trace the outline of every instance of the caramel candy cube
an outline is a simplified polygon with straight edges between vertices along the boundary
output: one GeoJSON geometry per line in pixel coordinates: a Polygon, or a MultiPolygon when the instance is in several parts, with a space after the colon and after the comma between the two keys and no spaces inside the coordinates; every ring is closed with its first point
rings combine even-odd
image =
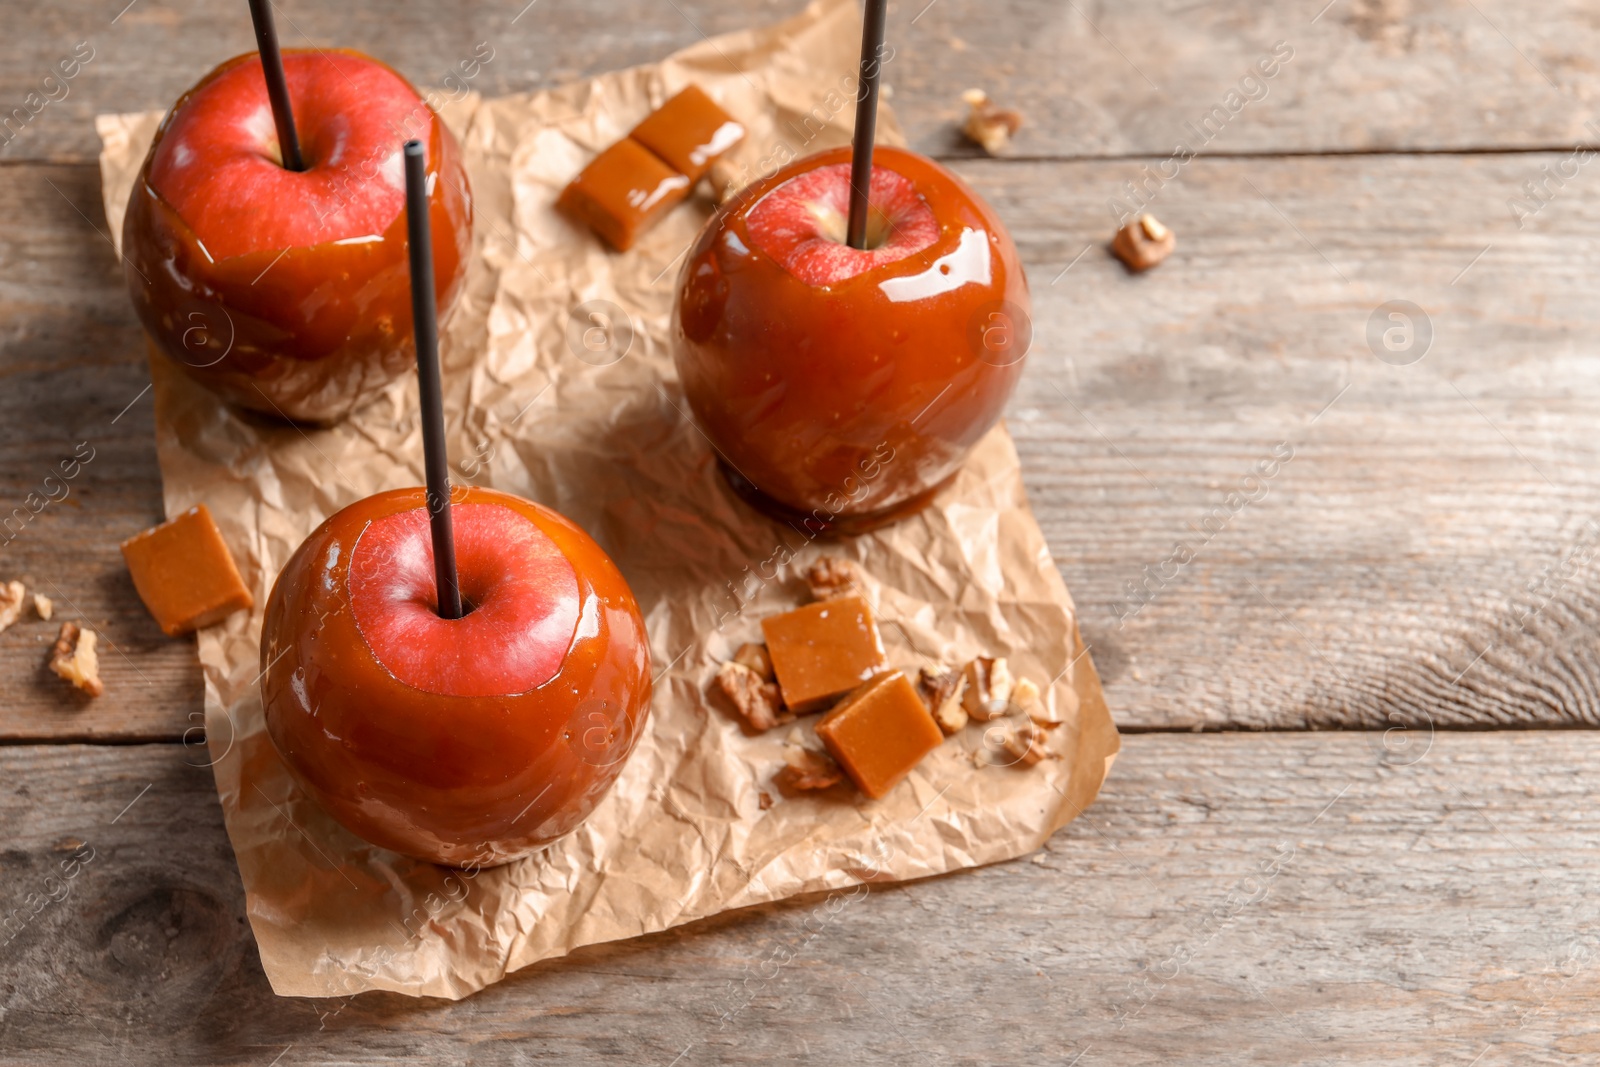
{"type": "Polygon", "coordinates": [[[253,607],[253,597],[244,585],[230,553],[207,507],[200,503],[171,520],[124,541],[120,546],[135,586],[146,607],[167,635],[176,636],[210,625],[239,610],[253,607]]]}
{"type": "Polygon", "coordinates": [[[942,743],[944,735],[904,672],[895,669],[875,676],[827,714],[817,725],[816,732],[834,758],[866,796],[876,799],[885,795],[905,777],[923,757],[942,743]]]}
{"type": "Polygon", "coordinates": [[[687,196],[693,183],[635,141],[625,138],[595,157],[563,191],[558,200],[559,208],[589,225],[617,251],[629,250],[637,238],[687,196]]]}
{"type": "Polygon", "coordinates": [[[741,140],[745,132],[743,126],[726,113],[701,89],[691,84],[642,121],[629,136],[688,178],[691,184],[698,181],[716,160],[741,140]]]}
{"type": "Polygon", "coordinates": [[[887,665],[882,643],[867,603],[857,595],[826,600],[762,620],[768,651],[785,705],[799,714],[818,709],[829,701],[852,690],[887,665]]]}

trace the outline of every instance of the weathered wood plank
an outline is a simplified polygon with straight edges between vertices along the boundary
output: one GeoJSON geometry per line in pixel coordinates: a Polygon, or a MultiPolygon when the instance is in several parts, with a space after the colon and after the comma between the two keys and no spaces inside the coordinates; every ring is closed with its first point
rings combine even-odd
{"type": "MultiPolygon", "coordinates": [[[[1600,29],[1581,0],[1522,8],[1497,0],[1466,4],[1434,0],[1285,0],[1197,5],[1169,0],[1061,3],[1056,0],[913,0],[891,6],[891,31],[898,53],[885,74],[913,145],[934,153],[973,154],[955,132],[962,89],[977,85],[1023,110],[1029,119],[1015,150],[1027,156],[1165,155],[1216,107],[1236,108],[1206,151],[1239,153],[1554,147],[1598,140],[1586,127],[1599,83],[1600,29]],[[1278,73],[1258,85],[1239,82],[1282,40],[1294,53],[1278,73]]],[[[438,84],[483,41],[496,52],[473,85],[488,94],[522,91],[648,61],[712,35],[777,20],[801,9],[801,0],[562,3],[457,3],[446,14],[425,0],[396,3],[277,5],[285,46],[354,47],[383,57],[419,84],[438,84]]],[[[91,120],[96,112],[164,107],[217,61],[254,48],[250,30],[238,7],[193,0],[137,0],[132,4],[73,1],[28,9],[25,29],[0,36],[0,107],[38,109],[0,159],[89,160],[98,152],[91,120]],[[65,85],[43,81],[84,41],[94,57],[65,85]]]]}
{"type": "MultiPolygon", "coordinates": [[[[1011,416],[1034,506],[1077,600],[1114,711],[1124,727],[1301,728],[1435,721],[1441,724],[1592,724],[1600,720],[1600,665],[1593,650],[1600,589],[1587,563],[1600,537],[1595,422],[1600,416],[1599,309],[1582,266],[1600,259],[1600,205],[1579,176],[1519,231],[1504,201],[1560,155],[1195,160],[1151,204],[1180,234],[1175,257],[1152,274],[1132,279],[1099,248],[1110,227],[1104,203],[1137,168],[1129,162],[962,162],[959,167],[1012,225],[1034,281],[1037,342],[1011,416]],[[1426,357],[1406,367],[1379,362],[1365,339],[1369,317],[1391,298],[1425,307],[1436,336],[1426,357]],[[1161,566],[1181,540],[1195,553],[1186,566],[1161,566]],[[1273,477],[1247,482],[1257,464],[1277,462],[1273,477]],[[1151,566],[1150,592],[1129,599],[1127,582],[1144,583],[1151,566]],[[1230,512],[1234,490],[1261,498],[1230,512]]],[[[189,644],[160,638],[128,586],[113,544],[160,513],[146,405],[106,425],[144,383],[135,327],[109,249],[49,182],[98,219],[88,168],[14,167],[0,194],[0,251],[7,266],[10,334],[0,352],[6,378],[25,387],[0,391],[0,498],[20,503],[46,469],[83,438],[107,442],[85,473],[84,507],[54,506],[0,555],[58,583],[129,655],[106,657],[112,696],[78,710],[40,668],[32,630],[0,636],[4,677],[35,680],[0,697],[0,731],[9,736],[178,736],[199,704],[189,644]]]]}
{"type": "Polygon", "coordinates": [[[34,892],[60,894],[0,949],[0,1062],[42,1065],[92,1062],[191,1064],[380,1063],[403,1057],[434,1063],[828,1063],[1087,1064],[1331,1063],[1569,1064],[1600,1047],[1590,1003],[1600,992],[1595,884],[1600,744],[1590,733],[1394,734],[1132,736],[1099,803],[1030,860],[850,897],[763,907],[535,967],[458,1004],[371,994],[339,1002],[273,998],[255,956],[208,771],[184,766],[184,747],[48,747],[0,752],[0,823],[8,827],[0,918],[34,892]],[[68,881],[46,882],[81,842],[95,850],[68,881]]]}
{"type": "Polygon", "coordinates": [[[122,564],[118,542],[162,518],[160,481],[154,455],[152,409],[140,337],[115,256],[106,238],[97,171],[86,166],[11,166],[0,184],[0,479],[0,580],[19,579],[54,600],[59,618],[81,618],[102,634],[101,664],[109,695],[92,703],[51,674],[44,664],[57,627],[29,616],[0,636],[0,737],[175,738],[200,721],[201,680],[192,639],[167,639],[146,613],[122,564]]]}
{"type": "Polygon", "coordinates": [[[1600,203],[1578,179],[1519,230],[1504,201],[1556,156],[1397,157],[1194,161],[1151,204],[1179,234],[1177,253],[1154,273],[1131,279],[1099,246],[1108,228],[1102,205],[1123,172],[1116,164],[978,164],[963,168],[1018,235],[1034,284],[1038,340],[1010,416],[1033,503],[1078,604],[1118,722],[1130,727],[1324,727],[1432,721],[1466,725],[1599,722],[1600,661],[1595,646],[1600,584],[1589,562],[1600,539],[1600,457],[1592,427],[1600,416],[1600,307],[1583,265],[1600,257],[1600,203]],[[1420,304],[1432,329],[1431,349],[1406,352],[1375,356],[1367,332],[1378,307],[1396,299],[1420,304]]]}

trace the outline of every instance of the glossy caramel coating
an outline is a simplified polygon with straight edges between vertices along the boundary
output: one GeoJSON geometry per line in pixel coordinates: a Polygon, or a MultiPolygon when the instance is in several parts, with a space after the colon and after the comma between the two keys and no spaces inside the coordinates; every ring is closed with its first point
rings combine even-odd
{"type": "MultiPolygon", "coordinates": [[[[382,233],[288,249],[264,249],[213,261],[188,225],[149,184],[150,165],[173,115],[214,78],[255,56],[246,54],[224,63],[178,100],[153,141],[131,195],[123,227],[124,273],[136,312],[156,347],[193,377],[232,404],[282,418],[317,423],[338,421],[414,365],[405,215],[402,209],[382,233]]],[[[418,100],[425,114],[435,278],[441,320],[449,312],[465,278],[471,247],[472,206],[457,143],[440,118],[418,100]]]]}
{"type": "MultiPolygon", "coordinates": [[[[558,547],[575,570],[581,617],[558,674],[529,691],[501,696],[456,696],[424,691],[401,682],[377,659],[361,631],[350,601],[350,562],[364,529],[381,517],[425,507],[423,488],[395,490],[363,499],[332,516],[307,538],[280,573],[267,606],[261,646],[262,693],[269,736],[291,771],[326,811],[353,832],[376,845],[445,865],[493,865],[524,855],[574,829],[605,796],[647,720],[651,683],[648,637],[629,586],[604,552],[579,528],[553,511],[517,497],[487,489],[458,487],[451,493],[454,504],[500,504],[531,522],[558,547]]],[[[469,592],[474,578],[463,569],[462,589],[469,592]]]]}
{"type": "Polygon", "coordinates": [[[1021,374],[1026,344],[990,347],[1000,325],[1019,338],[1030,330],[1028,286],[1011,239],[991,209],[959,179],[932,161],[901,149],[879,146],[874,161],[909,178],[932,210],[941,232],[931,247],[828,287],[807,285],[759,250],[748,229],[749,210],[766,194],[798,174],[851,158],[847,147],[803,159],[752,185],[722,206],[705,225],[682,270],[672,326],[676,364],[689,405],[737,489],[770,513],[816,532],[866,529],[925,505],[958,470],[973,445],[996,423],[1021,374]]]}
{"type": "Polygon", "coordinates": [[[904,672],[895,669],[873,677],[820,720],[815,731],[828,750],[864,794],[875,799],[884,796],[908,774],[922,758],[939,746],[944,736],[904,672]]]}

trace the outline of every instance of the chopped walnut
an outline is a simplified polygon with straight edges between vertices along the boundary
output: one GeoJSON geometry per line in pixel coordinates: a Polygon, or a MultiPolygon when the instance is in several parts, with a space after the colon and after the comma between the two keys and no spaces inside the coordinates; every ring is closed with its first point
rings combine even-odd
{"type": "Polygon", "coordinates": [[[968,714],[961,704],[965,681],[961,672],[954,670],[923,667],[920,672],[917,685],[919,693],[942,732],[947,736],[959,732],[968,722],[968,714]]]}
{"type": "Polygon", "coordinates": [[[1007,709],[1013,687],[1013,681],[1006,660],[1002,658],[978,657],[967,664],[963,671],[965,686],[962,701],[964,709],[975,721],[986,722],[1004,715],[1007,709]]]}
{"type": "Polygon", "coordinates": [[[959,698],[954,698],[944,702],[932,713],[935,721],[943,733],[947,736],[957,733],[967,725],[970,717],[961,704],[959,698]]]}
{"type": "Polygon", "coordinates": [[[1048,728],[1059,726],[1078,711],[1078,698],[1076,692],[1069,687],[1047,700],[1030,679],[1019,679],[1013,689],[1012,703],[1035,723],[1048,728]]]}
{"type": "Polygon", "coordinates": [[[1023,118],[1018,111],[996,107],[983,90],[974,88],[965,91],[961,98],[969,105],[969,111],[962,129],[965,135],[984,149],[987,154],[994,156],[1002,153],[1023,123],[1023,118]]]}
{"type": "Polygon", "coordinates": [[[794,716],[782,704],[778,688],[775,684],[764,681],[755,671],[739,663],[727,662],[719,668],[716,680],[720,688],[733,704],[741,717],[752,731],[761,732],[792,720],[794,716]]]}
{"type": "Polygon", "coordinates": [[[774,799],[769,793],[762,791],[758,793],[758,803],[761,811],[769,810],[774,804],[774,799]]]}
{"type": "Polygon", "coordinates": [[[822,558],[815,563],[807,570],[806,577],[812,599],[823,600],[861,591],[861,573],[856,564],[849,560],[834,558],[822,558]]]}
{"type": "Polygon", "coordinates": [[[1014,731],[1008,732],[1001,744],[1006,752],[1015,761],[1010,765],[1030,767],[1048,757],[1048,753],[1044,748],[1042,742],[1042,731],[1029,724],[1014,731]]]}
{"type": "Polygon", "coordinates": [[[842,770],[832,758],[823,752],[791,746],[788,751],[786,765],[773,777],[774,784],[785,793],[816,791],[827,789],[839,783],[843,776],[842,770]]]}
{"type": "Polygon", "coordinates": [[[52,671],[78,688],[96,697],[103,694],[104,688],[98,673],[98,660],[96,652],[97,636],[93,630],[80,628],[77,624],[69,621],[62,624],[57,640],[51,650],[49,665],[52,671]]]}
{"type": "Polygon", "coordinates": [[[1130,272],[1137,273],[1147,270],[1161,263],[1175,248],[1176,239],[1172,231],[1153,216],[1147,213],[1142,214],[1119,229],[1111,242],[1111,250],[1127,267],[1130,272]]]}
{"type": "Polygon", "coordinates": [[[917,684],[918,692],[929,708],[930,712],[934,710],[958,689],[962,681],[962,674],[956,670],[924,666],[920,669],[917,684]]]}
{"type": "Polygon", "coordinates": [[[740,646],[733,657],[733,661],[754,671],[763,681],[770,682],[775,678],[773,667],[765,645],[756,643],[747,643],[740,646]]]}
{"type": "Polygon", "coordinates": [[[34,610],[39,618],[46,621],[50,620],[53,614],[53,603],[51,599],[41,594],[35,593],[32,598],[34,610]]]}
{"type": "Polygon", "coordinates": [[[17,622],[23,612],[25,600],[25,587],[20,581],[14,580],[0,584],[0,632],[17,622]]]}

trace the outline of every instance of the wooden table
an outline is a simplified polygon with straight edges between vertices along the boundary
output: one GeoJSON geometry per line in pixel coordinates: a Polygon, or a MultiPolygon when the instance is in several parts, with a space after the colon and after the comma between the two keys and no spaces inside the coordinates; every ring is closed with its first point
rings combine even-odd
{"type": "MultiPolygon", "coordinates": [[[[101,212],[93,114],[164,106],[214,62],[253,47],[242,5],[180,0],[16,6],[0,36],[0,107],[16,107],[83,40],[94,59],[0,151],[0,514],[11,512],[83,441],[95,452],[65,499],[47,506],[0,549],[0,578],[21,577],[103,631],[106,699],[79,703],[43,667],[47,628],[23,626],[0,636],[0,915],[19,907],[82,841],[96,858],[0,951],[0,1061],[19,1063],[559,1063],[1392,1064],[1592,1063],[1599,1052],[1599,814],[1600,584],[1589,564],[1600,538],[1600,302],[1589,291],[1600,262],[1600,164],[1572,146],[1600,141],[1600,21],[1578,0],[1522,8],[1499,0],[1225,0],[1204,6],[1143,0],[918,0],[892,8],[892,100],[917,148],[951,162],[1010,223],[1034,283],[1037,340],[1010,415],[1034,505],[1073,594],[1127,744],[1098,805],[1029,859],[873,893],[819,924],[812,899],[765,907],[537,966],[459,1004],[377,995],[327,1002],[274,998],[259,967],[210,775],[199,752],[202,688],[192,642],[165,639],[138,605],[115,545],[162,514],[142,347],[101,212]],[[1171,261],[1132,279],[1103,250],[1132,181],[1180,239],[1171,261]],[[1028,116],[1009,159],[982,159],[954,133],[966,87],[981,86],[1028,116]],[[1411,347],[1384,348],[1391,301],[1411,302],[1411,347]],[[1282,41],[1274,77],[1240,81],[1282,41]]],[[[497,50],[474,86],[487,94],[524,90],[658,57],[707,35],[792,14],[797,0],[741,5],[721,0],[515,0],[509,3],[289,4],[278,9],[285,44],[350,45],[385,57],[420,85],[436,83],[481,40],[497,50]]]]}

